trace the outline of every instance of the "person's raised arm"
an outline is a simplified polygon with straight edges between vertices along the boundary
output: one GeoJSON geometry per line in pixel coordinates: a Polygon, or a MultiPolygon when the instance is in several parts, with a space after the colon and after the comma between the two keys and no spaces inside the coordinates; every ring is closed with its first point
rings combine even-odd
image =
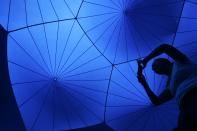
{"type": "Polygon", "coordinates": [[[189,61],[189,58],[184,54],[174,47],[170,45],[166,44],[163,44],[159,46],[151,52],[148,56],[144,58],[142,62],[143,62],[143,63],[145,67],[148,62],[149,61],[153,58],[158,56],[162,54],[163,53],[167,54],[169,56],[176,61],[182,62],[189,61]]]}
{"type": "Polygon", "coordinates": [[[144,88],[148,96],[152,103],[152,104],[157,105],[159,105],[171,99],[172,97],[172,96],[169,90],[167,90],[167,89],[162,92],[159,96],[155,95],[155,94],[150,88],[147,82],[146,81],[146,80],[143,74],[142,73],[142,66],[140,65],[140,61],[138,61],[138,72],[137,74],[138,80],[144,88]]]}
{"type": "Polygon", "coordinates": [[[159,97],[154,94],[154,93],[150,88],[143,75],[139,76],[141,75],[138,75],[138,81],[141,83],[145,90],[148,96],[152,103],[152,104],[156,105],[160,105],[162,103],[159,98],[159,97]]]}
{"type": "Polygon", "coordinates": [[[167,90],[165,90],[158,96],[154,94],[154,93],[150,88],[147,82],[146,81],[144,76],[142,75],[138,75],[138,81],[141,83],[145,90],[148,96],[152,103],[152,104],[156,106],[164,103],[169,100],[173,98],[173,97],[170,92],[170,91],[166,89],[167,90]]]}
{"type": "Polygon", "coordinates": [[[138,71],[137,76],[138,80],[144,88],[146,92],[149,97],[150,101],[151,99],[152,104],[157,105],[161,104],[161,102],[158,96],[156,96],[152,90],[150,88],[147,82],[146,81],[146,80],[143,74],[142,73],[142,66],[140,65],[140,61],[138,61],[138,71]]]}

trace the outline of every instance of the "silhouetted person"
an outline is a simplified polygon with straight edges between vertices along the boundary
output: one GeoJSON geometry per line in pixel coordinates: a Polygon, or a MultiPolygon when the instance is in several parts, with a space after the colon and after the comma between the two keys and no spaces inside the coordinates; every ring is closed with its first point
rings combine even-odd
{"type": "Polygon", "coordinates": [[[175,97],[179,106],[180,111],[178,123],[178,127],[173,130],[178,131],[197,131],[197,65],[191,62],[188,57],[178,50],[172,46],[165,44],[163,44],[154,50],[146,57],[142,60],[138,60],[138,80],[143,86],[151,101],[154,105],[159,105],[175,97]],[[170,62],[168,59],[162,58],[155,59],[152,65],[152,70],[158,74],[168,76],[167,86],[165,90],[158,96],[154,94],[151,90],[143,74],[142,75],[142,70],[145,68],[147,63],[153,58],[160,55],[160,54],[164,53],[171,57],[174,61],[175,62],[170,62]]]}

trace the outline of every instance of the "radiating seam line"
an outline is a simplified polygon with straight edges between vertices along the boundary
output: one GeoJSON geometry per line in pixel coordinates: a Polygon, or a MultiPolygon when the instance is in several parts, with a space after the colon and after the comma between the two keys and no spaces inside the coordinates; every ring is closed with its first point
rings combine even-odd
{"type": "MultiPolygon", "coordinates": [[[[173,32],[171,30],[167,29],[167,26],[158,24],[159,23],[155,22],[154,25],[158,26],[158,27],[163,29],[164,30],[169,32],[173,32]]],[[[146,22],[151,24],[149,25],[153,24],[153,21],[147,20],[149,19],[145,19],[141,16],[139,16],[135,15],[138,17],[134,17],[140,19],[143,21],[147,21],[146,22]]],[[[136,20],[136,19],[135,18],[135,20],[136,20]]],[[[169,27],[168,26],[168,28],[169,28],[169,27]]]]}
{"type": "MultiPolygon", "coordinates": [[[[40,56],[46,67],[49,72],[50,72],[50,70],[47,64],[46,63],[46,62],[39,48],[37,43],[36,42],[34,37],[29,28],[29,26],[27,29],[33,42],[36,47],[36,49],[38,52],[40,56]]],[[[50,74],[48,72],[44,70],[48,75],[50,74]]]]}
{"type": "Polygon", "coordinates": [[[112,0],[110,0],[112,3],[113,4],[118,8],[121,8],[119,5],[112,0]]]}
{"type": "Polygon", "coordinates": [[[131,124],[125,128],[126,129],[122,131],[129,131],[129,130],[132,125],[133,124],[137,122],[136,121],[142,118],[143,116],[144,118],[145,113],[146,115],[149,110],[147,108],[144,112],[137,117],[136,118],[136,119],[131,122],[132,124],[131,124]]]}
{"type": "MultiPolygon", "coordinates": [[[[160,114],[161,112],[160,113],[157,113],[157,116],[159,119],[161,125],[163,125],[163,126],[160,126],[163,127],[164,130],[167,131],[167,129],[166,126],[164,125],[164,123],[160,117],[160,114]]],[[[158,112],[158,111],[157,111],[158,112]]]]}
{"type": "Polygon", "coordinates": [[[19,108],[21,108],[27,103],[40,93],[40,92],[46,88],[43,87],[50,85],[50,82],[49,82],[45,84],[37,90],[31,95],[29,96],[31,97],[29,97],[25,100],[19,105],[19,108]]]}
{"type": "Polygon", "coordinates": [[[85,3],[91,4],[104,7],[115,10],[119,10],[110,6],[108,6],[101,4],[96,3],[84,0],[84,4],[85,3]]]}
{"type": "Polygon", "coordinates": [[[43,109],[43,107],[48,97],[50,90],[52,87],[50,87],[51,85],[47,88],[49,88],[44,98],[43,102],[37,115],[35,119],[31,128],[31,131],[33,131],[34,128],[38,120],[43,109]]]}
{"type": "Polygon", "coordinates": [[[68,86],[63,84],[65,86],[63,87],[67,87],[67,88],[63,88],[67,90],[69,88],[71,90],[68,90],[78,94],[79,95],[84,97],[96,103],[101,106],[103,106],[103,104],[96,100],[86,95],[85,95],[81,92],[79,92],[79,91],[69,87],[68,86]]]}
{"type": "Polygon", "coordinates": [[[187,2],[192,4],[197,5],[197,2],[196,2],[189,0],[184,0],[187,2]]]}
{"type": "Polygon", "coordinates": [[[115,68],[116,68],[118,72],[120,72],[123,77],[137,90],[143,97],[144,95],[144,98],[148,98],[139,90],[138,89],[125,75],[115,66],[115,68]]]}
{"type": "Polygon", "coordinates": [[[180,18],[179,16],[178,20],[179,18],[178,23],[176,27],[176,31],[172,42],[172,47],[174,45],[177,34],[178,29],[180,24],[181,18],[182,17],[185,4],[185,0],[183,0],[182,9],[181,8],[180,18]]]}
{"type": "Polygon", "coordinates": [[[75,76],[82,75],[89,73],[95,72],[96,71],[105,69],[109,67],[109,66],[105,67],[102,67],[91,70],[79,73],[71,75],[68,75],[63,78],[66,78],[75,76]]]}
{"type": "Polygon", "coordinates": [[[91,82],[98,81],[96,82],[101,81],[105,81],[109,79],[64,79],[64,81],[76,81],[85,82],[89,81],[87,82],[91,82]]]}
{"type": "MultiPolygon", "coordinates": [[[[74,108],[74,105],[71,99],[70,100],[70,96],[69,98],[66,94],[62,93],[67,99],[68,104],[69,104],[72,109],[72,112],[73,110],[74,114],[76,114],[76,115],[82,123],[86,126],[88,126],[88,125],[84,119],[82,118],[80,113],[76,111],[76,108],[74,108]]],[[[67,91],[65,92],[71,96],[71,98],[74,98],[77,99],[74,97],[75,96],[71,94],[67,89],[68,88],[63,88],[67,91]]],[[[76,102],[80,103],[79,100],[76,102]]],[[[66,85],[65,87],[67,87],[66,85]]],[[[83,104],[82,103],[82,105],[83,105],[83,104]]]]}
{"type": "Polygon", "coordinates": [[[58,20],[57,25],[56,37],[56,41],[55,46],[56,44],[55,53],[55,60],[54,71],[53,74],[54,72],[53,76],[55,74],[56,76],[56,61],[57,57],[56,59],[57,55],[57,45],[59,33],[59,17],[57,13],[51,0],[50,1],[50,3],[56,16],[58,20]]]}
{"type": "MultiPolygon", "coordinates": [[[[64,73],[75,63],[80,59],[78,58],[80,58],[88,51],[93,47],[91,46],[89,47],[76,58],[72,63],[65,68],[63,68],[65,69],[61,72],[64,73]]],[[[73,70],[69,71],[67,72],[72,72],[73,70]]],[[[80,64],[79,68],[81,66],[80,64]]],[[[76,69],[75,67],[74,71],[76,69]]]]}
{"type": "MultiPolygon", "coordinates": [[[[105,93],[107,92],[103,91],[96,89],[92,86],[92,88],[88,87],[86,86],[88,85],[84,86],[75,84],[66,82],[61,82],[64,84],[73,88],[76,88],[74,87],[79,88],[80,88],[94,92],[103,94],[107,94],[105,93]]],[[[108,79],[107,79],[104,81],[102,82],[108,81],[108,79]]]]}
{"type": "MultiPolygon", "coordinates": [[[[110,23],[110,24],[101,34],[95,41],[95,45],[105,34],[112,26],[112,24],[113,26],[116,21],[117,21],[118,17],[111,22],[113,23],[110,23]]],[[[113,33],[114,32],[110,33],[113,34],[113,33]]],[[[110,34],[110,36],[111,36],[111,35],[110,34]]]]}
{"type": "Polygon", "coordinates": [[[75,59],[74,59],[72,63],[65,68],[64,69],[62,72],[65,72],[66,71],[75,63],[89,50],[94,46],[92,45],[89,47],[83,52],[75,59]]]}
{"type": "Polygon", "coordinates": [[[69,68],[65,68],[64,72],[63,70],[61,74],[62,75],[66,74],[64,75],[68,74],[67,75],[77,69],[95,60],[101,57],[101,55],[100,55],[98,56],[97,56],[91,59],[84,63],[83,63],[75,68],[67,72],[65,71],[69,68]]]}
{"type": "MultiPolygon", "coordinates": [[[[145,43],[147,43],[147,47],[150,49],[148,50],[152,50],[148,43],[148,42],[146,42],[144,38],[138,30],[134,27],[134,31],[135,29],[137,34],[138,32],[139,35],[145,43]]],[[[147,80],[147,74],[145,70],[144,73],[147,80]]],[[[136,22],[135,19],[134,21],[136,22]]],[[[153,35],[152,32],[151,34],[153,35]]],[[[145,44],[145,45],[146,45],[146,44],[145,44]]]]}
{"type": "Polygon", "coordinates": [[[181,31],[177,32],[177,34],[186,33],[196,32],[197,30],[197,29],[193,30],[189,30],[181,31]]]}
{"type": "Polygon", "coordinates": [[[68,36],[66,40],[66,42],[64,46],[63,51],[61,54],[60,61],[58,62],[58,66],[56,74],[60,73],[58,72],[61,71],[61,69],[59,70],[61,62],[62,62],[63,56],[67,47],[68,43],[68,42],[70,39],[71,34],[73,30],[74,24],[75,26],[75,20],[72,24],[71,28],[70,28],[68,36]]]}
{"type": "Polygon", "coordinates": [[[74,18],[75,16],[72,10],[71,9],[68,5],[66,1],[67,0],[64,0],[65,5],[66,5],[70,12],[73,16],[74,18]]]}
{"type": "MultiPolygon", "coordinates": [[[[107,45],[105,45],[105,47],[102,53],[104,55],[108,48],[111,41],[114,37],[113,38],[114,34],[114,33],[117,29],[119,22],[120,24],[120,20],[119,18],[113,29],[108,40],[107,41],[107,45]]],[[[113,24],[114,26],[114,23],[113,24]]]]}
{"type": "MultiPolygon", "coordinates": [[[[143,100],[144,103],[144,99],[138,94],[137,94],[134,92],[132,92],[128,89],[124,87],[118,83],[112,80],[111,79],[111,83],[113,83],[121,88],[129,93],[129,94],[137,96],[137,99],[138,97],[141,101],[142,99],[141,103],[143,100]]],[[[123,96],[122,95],[122,97],[123,97],[123,96]]],[[[124,96],[124,98],[125,98],[125,97],[124,96]]],[[[133,100],[134,100],[134,99],[133,98],[133,100]]],[[[138,99],[138,101],[139,101],[139,100],[138,99]]]]}
{"type": "MultiPolygon", "coordinates": [[[[122,26],[120,24],[120,28],[118,32],[118,36],[116,44],[115,55],[113,60],[113,64],[114,64],[117,56],[117,52],[120,42],[120,37],[122,29],[122,26]]],[[[121,21],[122,23],[122,20],[121,21]]]]}
{"type": "MultiPolygon", "coordinates": [[[[46,29],[45,24],[41,25],[43,26],[45,39],[46,45],[47,47],[47,51],[48,55],[51,68],[50,73],[54,72],[53,71],[53,69],[51,61],[51,56],[49,51],[49,47],[47,46],[49,46],[47,37],[46,33],[46,29]]],[[[41,16],[42,22],[44,22],[43,14],[42,13],[39,1],[37,0],[37,3],[39,8],[39,12],[41,16]]]]}
{"type": "Polygon", "coordinates": [[[49,0],[53,10],[58,20],[59,20],[59,17],[57,13],[51,0],[49,0]]]}
{"type": "Polygon", "coordinates": [[[80,19],[84,19],[89,18],[101,16],[115,14],[119,12],[111,12],[109,13],[105,13],[93,15],[85,16],[77,17],[78,21],[80,19]]]}
{"type": "Polygon", "coordinates": [[[52,109],[53,107],[52,112],[52,131],[55,131],[55,120],[56,116],[55,118],[56,112],[56,98],[55,100],[56,94],[56,85],[53,86],[52,97],[52,109]]]}
{"type": "Polygon", "coordinates": [[[49,49],[49,45],[47,36],[46,32],[46,28],[45,25],[43,25],[44,29],[44,35],[45,33],[44,37],[45,35],[45,39],[47,46],[47,51],[48,55],[51,68],[50,72],[53,74],[54,70],[53,72],[53,68],[51,60],[51,55],[49,49]]]}
{"type": "Polygon", "coordinates": [[[77,19],[77,21],[80,27],[83,31],[92,44],[101,55],[111,64],[112,64],[108,58],[102,54],[98,48],[96,47],[94,43],[87,34],[81,25],[77,19]]]}
{"type": "MultiPolygon", "coordinates": [[[[144,27],[143,28],[149,32],[153,37],[154,39],[155,37],[155,41],[156,40],[161,43],[162,43],[162,40],[151,31],[149,31],[151,30],[147,28],[147,24],[144,24],[146,23],[139,20],[135,20],[137,19],[133,20],[135,19],[132,20],[136,22],[135,23],[137,22],[142,24],[140,25],[144,27]]],[[[136,28],[135,29],[136,31],[136,28]]]]}
{"type": "Polygon", "coordinates": [[[57,73],[57,68],[56,70],[57,66],[57,55],[58,49],[57,45],[58,47],[59,34],[59,26],[60,26],[58,21],[56,36],[55,49],[55,61],[54,74],[56,77],[57,73]]]}
{"type": "Polygon", "coordinates": [[[82,0],[79,7],[75,18],[78,18],[79,13],[82,7],[84,0],[82,0]]]}
{"type": "Polygon", "coordinates": [[[134,41],[134,45],[138,54],[139,57],[141,57],[141,55],[138,47],[136,42],[136,38],[131,36],[136,36],[135,35],[134,32],[130,30],[132,29],[129,28],[129,24],[127,20],[126,22],[127,24],[126,25],[131,37],[132,37],[133,41],[134,41]],[[134,35],[132,35],[132,34],[133,34],[134,35]]]}
{"type": "Polygon", "coordinates": [[[124,11],[123,4],[121,1],[123,0],[118,0],[118,4],[120,5],[122,11],[123,9],[124,11]]]}
{"type": "MultiPolygon", "coordinates": [[[[175,1],[167,3],[157,4],[151,5],[147,5],[143,7],[141,7],[135,8],[137,7],[133,8],[129,8],[132,10],[138,9],[142,9],[149,8],[162,6],[166,6],[179,3],[183,2],[183,0],[178,0],[180,1],[175,1]]],[[[134,6],[133,5],[133,7],[134,7],[134,6]]]]}
{"type": "MultiPolygon", "coordinates": [[[[126,116],[130,116],[128,115],[139,112],[139,109],[138,111],[131,112],[127,113],[124,114],[114,118],[108,121],[109,122],[111,122],[115,120],[120,119],[126,116]]],[[[141,109],[140,112],[144,113],[141,115],[141,116],[145,113],[147,112],[147,108],[145,108],[141,109]]],[[[132,124],[135,120],[132,120],[134,121],[131,121],[132,124]]],[[[139,117],[135,118],[138,119],[138,118],[139,117]]],[[[138,116],[139,116],[139,115],[138,114],[138,116]]]]}
{"type": "Polygon", "coordinates": [[[30,57],[31,61],[32,59],[33,61],[40,69],[44,70],[42,66],[28,53],[15,39],[10,35],[10,36],[14,41],[16,44],[17,45],[18,45],[23,52],[29,57],[30,57]]]}
{"type": "Polygon", "coordinates": [[[128,44],[127,37],[126,32],[127,34],[126,29],[126,25],[125,27],[126,23],[126,17],[125,14],[123,18],[124,30],[124,36],[125,46],[126,44],[125,49],[126,54],[126,58],[127,62],[129,58],[129,53],[128,44]]]}
{"type": "MultiPolygon", "coordinates": [[[[148,43],[146,39],[145,41],[145,39],[141,33],[139,32],[135,26],[133,26],[133,27],[136,32],[137,35],[138,33],[138,37],[139,35],[144,42],[145,43],[147,44],[143,44],[151,51],[152,50],[150,44],[149,46],[149,41],[148,43]]],[[[135,20],[134,19],[134,21],[135,21],[135,20]]]]}
{"type": "MultiPolygon", "coordinates": [[[[28,26],[27,29],[32,40],[34,44],[35,45],[38,52],[40,56],[46,67],[49,72],[50,72],[50,71],[47,64],[46,65],[46,61],[45,61],[41,52],[40,49],[39,49],[34,37],[33,36],[33,35],[30,30],[28,26]]],[[[27,12],[27,7],[26,0],[24,0],[25,6],[25,11],[26,23],[26,27],[28,25],[28,21],[27,12]]],[[[48,75],[49,75],[48,72],[47,72],[44,70],[48,75]]]]}
{"type": "Polygon", "coordinates": [[[18,82],[12,83],[12,86],[24,84],[28,84],[39,83],[49,81],[47,80],[40,80],[38,81],[30,81],[22,82],[18,82]]]}
{"type": "MultiPolygon", "coordinates": [[[[67,111],[68,109],[66,108],[66,106],[65,106],[65,102],[62,102],[62,100],[65,100],[65,97],[62,97],[63,95],[60,94],[59,92],[59,94],[58,97],[59,99],[58,99],[58,103],[61,103],[59,105],[61,105],[61,108],[63,108],[65,117],[64,117],[66,122],[65,124],[67,123],[68,124],[69,129],[72,129],[69,118],[68,114],[71,114],[72,113],[72,109],[71,112],[67,111]],[[61,97],[62,97],[62,98],[61,97]]],[[[57,90],[58,88],[56,88],[56,93],[58,90],[57,90]]],[[[57,100],[57,97],[56,97],[56,100],[57,100]]],[[[62,93],[62,92],[61,92],[62,93]]],[[[69,107],[69,106],[68,107],[69,107]]]]}
{"type": "Polygon", "coordinates": [[[8,32],[9,28],[8,30],[9,27],[10,20],[10,16],[11,4],[12,0],[9,0],[9,6],[7,19],[7,27],[6,27],[8,32]]]}
{"type": "Polygon", "coordinates": [[[107,18],[109,19],[103,20],[104,21],[94,26],[86,31],[87,33],[95,29],[104,24],[113,19],[115,15],[114,16],[107,18]]]}
{"type": "Polygon", "coordinates": [[[119,63],[113,64],[116,65],[120,65],[131,62],[135,61],[139,59],[143,59],[145,57],[141,57],[137,58],[125,61],[119,63]]]}
{"type": "Polygon", "coordinates": [[[9,60],[8,61],[8,62],[13,64],[24,69],[34,73],[43,77],[48,78],[48,76],[46,76],[40,73],[35,71],[23,66],[9,60]]]}
{"type": "Polygon", "coordinates": [[[104,121],[106,124],[106,118],[107,110],[106,106],[107,108],[109,94],[110,86],[111,81],[112,77],[112,73],[113,73],[114,68],[112,65],[110,74],[109,79],[108,86],[106,92],[106,96],[104,108],[104,121]]]}
{"type": "Polygon", "coordinates": [[[29,25],[24,27],[18,28],[19,29],[10,30],[9,33],[16,32],[16,31],[24,29],[30,27],[34,27],[40,25],[44,25],[45,24],[46,25],[47,24],[60,22],[65,21],[76,20],[73,18],[68,18],[66,19],[62,19],[48,22],[44,22],[36,24],[29,25]]]}
{"type": "MultiPolygon", "coordinates": [[[[74,48],[73,48],[71,52],[64,63],[63,64],[62,68],[64,68],[64,67],[67,63],[70,58],[76,50],[77,48],[84,36],[84,33],[78,41],[74,48]]],[[[62,77],[60,76],[65,72],[61,72],[58,76],[62,77]]],[[[61,68],[60,70],[62,70],[61,68]]]]}
{"type": "MultiPolygon", "coordinates": [[[[81,103],[81,100],[74,96],[73,94],[69,93],[69,91],[67,91],[70,95],[74,97],[77,101],[79,103],[88,111],[92,113],[99,121],[101,120],[97,115],[97,114],[89,109],[88,109],[87,105],[84,105],[82,101],[81,103]]],[[[65,87],[65,89],[66,89],[66,88],[65,87]]],[[[74,92],[74,91],[73,90],[73,92],[74,92]]]]}

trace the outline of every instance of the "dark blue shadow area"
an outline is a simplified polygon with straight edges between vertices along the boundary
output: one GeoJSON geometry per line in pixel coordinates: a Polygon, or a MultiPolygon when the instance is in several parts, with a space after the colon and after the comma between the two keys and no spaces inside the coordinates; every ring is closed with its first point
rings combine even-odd
{"type": "Polygon", "coordinates": [[[22,119],[20,115],[19,111],[17,107],[16,101],[11,87],[9,75],[8,71],[7,60],[7,31],[4,30],[2,26],[0,26],[0,66],[0,130],[3,131],[10,131],[14,130],[17,131],[21,131],[25,130],[22,119]]]}
{"type": "Polygon", "coordinates": [[[106,125],[107,124],[101,123],[103,124],[97,124],[99,125],[92,126],[85,128],[75,129],[70,131],[115,131],[113,129],[106,125]]]}

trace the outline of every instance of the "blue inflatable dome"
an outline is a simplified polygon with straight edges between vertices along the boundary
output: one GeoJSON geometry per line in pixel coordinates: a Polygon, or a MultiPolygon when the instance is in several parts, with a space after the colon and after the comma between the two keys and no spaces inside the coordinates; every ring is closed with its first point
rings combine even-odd
{"type": "MultiPolygon", "coordinates": [[[[145,91],[138,82],[137,77],[137,64],[136,60],[144,57],[160,44],[167,43],[179,49],[194,61],[197,61],[197,39],[196,35],[197,27],[197,2],[193,0],[1,0],[0,17],[0,24],[9,32],[8,37],[7,49],[9,74],[12,85],[12,89],[25,126],[27,131],[51,131],[68,130],[86,127],[102,123],[105,123],[115,130],[122,131],[170,131],[177,125],[178,109],[175,100],[171,100],[157,107],[153,106],[145,91]]],[[[144,72],[152,90],[158,95],[165,89],[166,78],[158,75],[152,71],[150,62],[144,72]]],[[[164,55],[161,57],[168,57],[164,55]]]]}

